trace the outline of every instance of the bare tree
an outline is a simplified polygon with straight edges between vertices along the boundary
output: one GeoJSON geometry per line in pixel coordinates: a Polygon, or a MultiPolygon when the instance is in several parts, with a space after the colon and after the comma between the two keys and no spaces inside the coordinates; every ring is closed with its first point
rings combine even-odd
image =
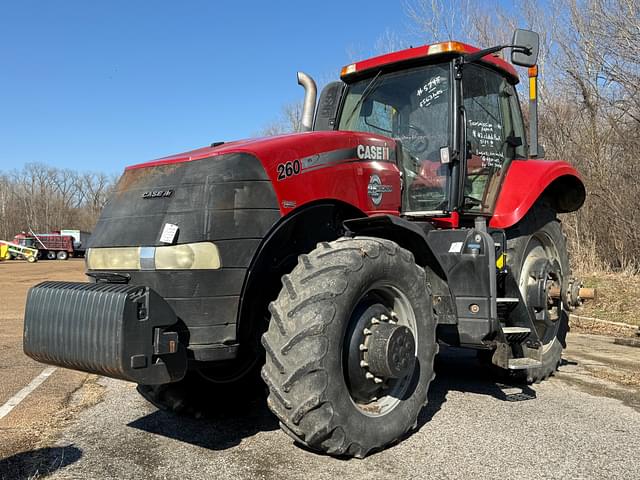
{"type": "Polygon", "coordinates": [[[109,193],[115,184],[115,178],[109,177],[102,173],[79,173],[71,170],[54,168],[43,164],[32,163],[26,165],[22,170],[5,173],[0,173],[0,239],[11,240],[15,234],[30,229],[43,232],[59,230],[63,228],[76,228],[84,230],[92,230],[109,193]]]}
{"type": "Polygon", "coordinates": [[[263,136],[271,136],[302,131],[302,102],[293,102],[283,105],[279,118],[261,130],[260,135],[263,136]]]}

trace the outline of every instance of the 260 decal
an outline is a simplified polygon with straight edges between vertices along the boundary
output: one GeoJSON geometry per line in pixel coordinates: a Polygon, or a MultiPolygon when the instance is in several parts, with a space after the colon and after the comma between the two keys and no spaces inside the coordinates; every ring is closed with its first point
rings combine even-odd
{"type": "Polygon", "coordinates": [[[291,176],[301,174],[301,165],[299,160],[292,161],[280,164],[277,165],[277,181],[284,180],[291,176]]]}

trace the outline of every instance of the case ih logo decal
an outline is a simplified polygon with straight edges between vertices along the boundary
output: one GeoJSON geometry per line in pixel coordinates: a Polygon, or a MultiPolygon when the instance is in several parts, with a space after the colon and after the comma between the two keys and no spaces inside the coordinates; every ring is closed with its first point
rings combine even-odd
{"type": "Polygon", "coordinates": [[[282,181],[298,175],[324,168],[333,167],[341,163],[354,162],[358,162],[363,160],[374,161],[395,161],[395,150],[390,148],[386,145],[360,145],[353,147],[333,150],[321,153],[317,153],[310,156],[277,164],[275,174],[277,181],[282,181]]]}
{"type": "Polygon", "coordinates": [[[357,145],[357,155],[359,159],[366,160],[375,160],[384,161],[389,160],[389,147],[385,146],[363,145],[357,145]]]}
{"type": "Polygon", "coordinates": [[[392,186],[388,185],[383,185],[381,180],[379,176],[374,174],[375,175],[371,175],[370,180],[368,186],[368,195],[371,197],[372,201],[376,206],[380,204],[384,193],[392,192],[392,186]]]}
{"type": "Polygon", "coordinates": [[[169,197],[173,194],[173,190],[163,190],[159,191],[148,191],[143,193],[142,196],[143,199],[160,198],[164,198],[169,197]]]}

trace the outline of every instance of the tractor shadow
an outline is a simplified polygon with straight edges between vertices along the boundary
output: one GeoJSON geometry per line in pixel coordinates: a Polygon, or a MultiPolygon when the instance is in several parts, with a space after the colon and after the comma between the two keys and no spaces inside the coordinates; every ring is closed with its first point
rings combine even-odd
{"type": "Polygon", "coordinates": [[[0,460],[0,479],[5,480],[23,480],[40,478],[44,477],[80,460],[83,455],[83,451],[72,445],[61,447],[48,447],[35,449],[18,453],[0,460]]]}
{"type": "MultiPolygon", "coordinates": [[[[278,421],[267,407],[265,398],[259,398],[249,402],[233,405],[203,408],[194,414],[180,415],[161,410],[157,410],[128,424],[132,428],[211,450],[225,450],[239,445],[243,440],[261,432],[272,431],[279,429],[278,421]]],[[[490,396],[498,400],[512,402],[536,399],[536,392],[530,386],[501,383],[494,370],[478,362],[474,350],[441,347],[440,353],[436,358],[436,376],[430,386],[427,405],[419,415],[417,427],[418,429],[431,420],[442,408],[449,392],[456,391],[490,396]]]]}
{"type": "Polygon", "coordinates": [[[210,450],[224,450],[237,446],[245,439],[253,436],[261,432],[277,430],[279,426],[278,421],[269,410],[264,399],[257,399],[251,402],[244,402],[240,405],[230,405],[223,407],[218,406],[199,410],[196,414],[180,415],[162,410],[157,410],[150,414],[130,422],[127,426],[140,430],[210,450]]]}
{"type": "Polygon", "coordinates": [[[429,422],[441,409],[446,400],[447,394],[451,391],[456,391],[489,396],[501,401],[514,402],[533,400],[537,397],[535,390],[526,384],[509,382],[507,378],[501,375],[488,365],[483,364],[477,359],[475,350],[447,347],[441,345],[440,352],[436,358],[435,365],[435,371],[436,375],[430,386],[427,405],[420,414],[418,420],[418,428],[429,422]]]}

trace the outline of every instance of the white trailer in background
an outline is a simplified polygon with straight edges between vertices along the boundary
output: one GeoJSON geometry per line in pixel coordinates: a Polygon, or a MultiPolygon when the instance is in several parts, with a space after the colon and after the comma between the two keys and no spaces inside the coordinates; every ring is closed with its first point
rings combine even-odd
{"type": "Polygon", "coordinates": [[[61,235],[72,236],[74,239],[73,243],[74,251],[79,254],[84,255],[91,234],[92,233],[75,229],[61,229],[60,232],[61,235]]]}

